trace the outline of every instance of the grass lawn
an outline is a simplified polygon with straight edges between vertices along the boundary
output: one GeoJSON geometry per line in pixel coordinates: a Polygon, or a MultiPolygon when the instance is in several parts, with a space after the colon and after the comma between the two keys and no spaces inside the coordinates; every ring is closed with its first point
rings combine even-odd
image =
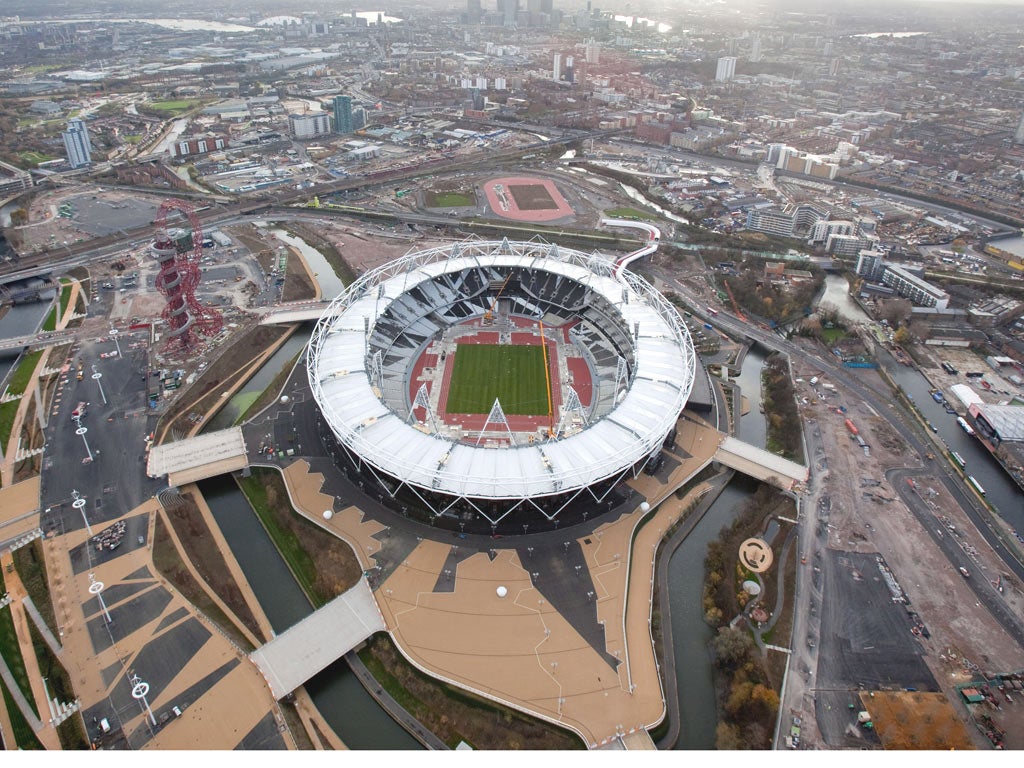
{"type": "Polygon", "coordinates": [[[13,736],[13,743],[8,742],[5,747],[9,750],[42,750],[43,748],[28,723],[15,703],[4,683],[0,680],[0,689],[12,724],[13,736]]]}
{"type": "Polygon", "coordinates": [[[133,145],[139,143],[142,137],[142,134],[129,134],[122,137],[125,143],[133,145]]]}
{"type": "Polygon", "coordinates": [[[630,207],[617,207],[619,208],[608,209],[604,211],[606,216],[625,219],[654,220],[658,218],[656,214],[646,211],[630,207]]]}
{"type": "Polygon", "coordinates": [[[53,332],[56,328],[58,306],[54,305],[50,310],[43,324],[42,329],[45,332],[53,332]]]}
{"type": "Polygon", "coordinates": [[[150,108],[176,116],[193,108],[198,102],[194,100],[169,100],[153,102],[148,105],[150,108]]]}
{"type": "Polygon", "coordinates": [[[17,153],[23,162],[34,165],[51,160],[56,159],[56,156],[47,155],[36,151],[25,151],[17,153]]]}
{"type": "Polygon", "coordinates": [[[425,193],[425,203],[426,207],[434,208],[457,207],[462,207],[475,205],[475,196],[471,193],[466,193],[450,191],[440,192],[429,191],[425,193]]]}
{"type": "MultiPolygon", "coordinates": [[[[12,393],[24,393],[37,363],[42,353],[41,350],[23,356],[21,361],[10,377],[7,390],[12,393]]],[[[6,448],[19,404],[20,400],[13,400],[0,405],[0,453],[6,448]]]]}
{"type": "Polygon", "coordinates": [[[34,712],[38,716],[29,680],[15,630],[12,613],[10,606],[5,606],[0,612],[0,652],[18,687],[34,712]]]}
{"type": "MultiPolygon", "coordinates": [[[[59,302],[58,317],[62,317],[66,310],[70,301],[70,297],[72,292],[72,285],[71,281],[61,277],[61,292],[59,302]]],[[[46,329],[50,331],[54,329],[46,329]]]]}
{"type": "Polygon", "coordinates": [[[32,374],[42,354],[42,350],[38,350],[24,355],[9,380],[9,391],[16,393],[23,393],[27,387],[31,380],[32,374]]]}
{"type": "Polygon", "coordinates": [[[543,353],[541,346],[523,346],[460,344],[456,353],[447,403],[448,413],[488,414],[496,397],[506,414],[525,415],[547,414],[549,405],[543,353]]]}
{"type": "Polygon", "coordinates": [[[841,328],[826,328],[822,330],[822,341],[826,344],[831,346],[841,339],[846,337],[847,335],[846,331],[841,328]]]}

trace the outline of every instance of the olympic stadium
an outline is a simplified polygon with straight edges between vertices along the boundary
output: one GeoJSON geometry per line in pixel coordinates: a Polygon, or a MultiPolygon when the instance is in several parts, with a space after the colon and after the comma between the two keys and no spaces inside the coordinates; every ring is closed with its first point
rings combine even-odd
{"type": "Polygon", "coordinates": [[[334,456],[377,489],[379,499],[404,513],[442,527],[497,533],[551,528],[603,512],[622,496],[622,483],[658,459],[662,446],[675,440],[675,424],[690,395],[696,372],[696,355],[686,327],[676,310],[649,284],[604,255],[586,253],[534,239],[528,242],[471,240],[412,252],[363,275],[330,303],[317,324],[307,349],[307,377],[320,412],[321,436],[334,456]]]}

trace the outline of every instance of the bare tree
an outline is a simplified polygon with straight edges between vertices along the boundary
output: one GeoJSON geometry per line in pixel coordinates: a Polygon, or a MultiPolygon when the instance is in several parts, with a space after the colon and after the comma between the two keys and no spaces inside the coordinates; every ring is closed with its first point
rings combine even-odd
{"type": "Polygon", "coordinates": [[[879,317],[887,321],[890,327],[896,328],[910,317],[912,307],[912,303],[907,299],[889,299],[880,304],[879,317]]]}
{"type": "Polygon", "coordinates": [[[930,336],[931,328],[929,324],[922,320],[912,320],[908,327],[910,332],[913,337],[922,341],[927,340],[930,336]]]}

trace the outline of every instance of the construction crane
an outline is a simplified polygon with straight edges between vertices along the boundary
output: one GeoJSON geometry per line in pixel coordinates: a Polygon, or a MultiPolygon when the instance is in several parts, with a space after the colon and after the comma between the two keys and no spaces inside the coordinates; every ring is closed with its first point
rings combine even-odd
{"type": "Polygon", "coordinates": [[[488,310],[484,313],[483,322],[485,325],[489,325],[493,323],[493,313],[502,294],[512,277],[512,272],[510,271],[503,282],[491,305],[488,310]]]}

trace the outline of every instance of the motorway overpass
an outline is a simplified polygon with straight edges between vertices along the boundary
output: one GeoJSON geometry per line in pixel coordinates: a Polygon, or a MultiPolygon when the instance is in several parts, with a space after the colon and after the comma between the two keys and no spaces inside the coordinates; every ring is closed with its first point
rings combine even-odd
{"type": "MultiPolygon", "coordinates": [[[[485,162],[489,167],[498,162],[592,138],[603,138],[622,132],[618,129],[581,133],[555,138],[505,150],[476,152],[459,157],[444,158],[431,165],[418,165],[320,184],[308,189],[280,191],[255,199],[248,199],[224,206],[217,205],[197,215],[204,226],[218,224],[238,215],[270,213],[275,206],[286,206],[316,196],[324,196],[339,192],[372,188],[385,184],[389,185],[409,179],[471,168],[485,162]]],[[[24,257],[13,262],[0,264],[0,285],[38,275],[63,271],[102,255],[108,255],[120,249],[126,241],[148,239],[152,234],[152,225],[145,225],[118,233],[64,246],[58,249],[24,257]]],[[[210,195],[208,199],[214,200],[216,196],[210,195]]],[[[433,223],[425,218],[423,223],[433,223]]]]}

